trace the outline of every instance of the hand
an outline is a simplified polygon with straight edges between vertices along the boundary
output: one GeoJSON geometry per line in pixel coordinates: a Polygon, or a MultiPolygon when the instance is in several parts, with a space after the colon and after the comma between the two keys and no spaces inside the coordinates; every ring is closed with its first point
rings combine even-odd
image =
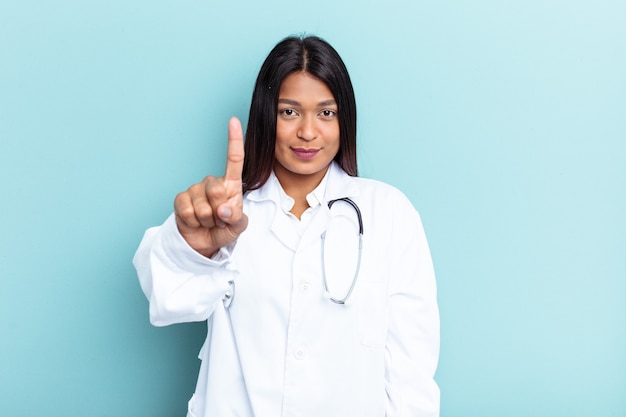
{"type": "Polygon", "coordinates": [[[188,190],[177,195],[174,203],[177,226],[182,236],[193,249],[205,256],[210,257],[222,247],[232,244],[246,228],[248,223],[247,217],[243,212],[242,177],[244,158],[243,134],[241,124],[237,118],[233,117],[229,122],[227,159],[224,177],[217,178],[212,176],[206,177],[202,182],[192,185],[188,190]]]}

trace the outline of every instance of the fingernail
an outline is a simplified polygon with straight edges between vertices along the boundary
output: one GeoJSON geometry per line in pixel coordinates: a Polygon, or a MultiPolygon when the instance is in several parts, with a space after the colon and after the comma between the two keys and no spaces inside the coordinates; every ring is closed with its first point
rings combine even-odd
{"type": "Polygon", "coordinates": [[[224,219],[228,219],[230,218],[232,214],[232,210],[228,207],[223,207],[221,210],[221,217],[224,219]]]}

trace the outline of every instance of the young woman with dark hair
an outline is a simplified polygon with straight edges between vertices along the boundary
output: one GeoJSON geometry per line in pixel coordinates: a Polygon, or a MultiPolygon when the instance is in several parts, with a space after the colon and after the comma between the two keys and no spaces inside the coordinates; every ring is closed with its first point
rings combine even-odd
{"type": "Polygon", "coordinates": [[[254,88],[245,143],[240,122],[234,118],[229,122],[227,161],[224,177],[208,177],[176,196],[173,213],[162,226],[148,229],[134,259],[142,288],[150,302],[150,320],[156,326],[207,320],[208,334],[199,356],[202,361],[195,392],[190,401],[187,417],[237,416],[362,417],[405,416],[418,417],[439,416],[439,391],[434,379],[439,354],[439,323],[434,272],[420,217],[406,197],[397,189],[377,181],[357,177],[356,146],[356,103],[348,72],[337,52],[325,41],[316,37],[288,37],[276,45],[262,65],[254,88]]]}
{"type": "Polygon", "coordinates": [[[264,184],[272,171],[274,164],[274,151],[278,96],[282,80],[291,73],[300,72],[308,73],[325,83],[335,98],[338,111],[337,117],[340,131],[340,148],[334,159],[345,172],[352,176],[357,176],[356,137],[356,104],[352,84],[347,70],[340,56],[329,44],[317,37],[298,38],[292,37],[284,40],[271,51],[264,63],[258,75],[252,99],[246,136],[245,149],[246,158],[243,169],[244,192],[258,188],[264,184]]]}

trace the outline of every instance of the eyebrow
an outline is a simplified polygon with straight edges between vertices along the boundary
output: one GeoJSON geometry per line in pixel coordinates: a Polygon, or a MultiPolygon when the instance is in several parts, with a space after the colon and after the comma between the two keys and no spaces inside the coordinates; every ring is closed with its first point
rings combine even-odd
{"type": "MultiPolygon", "coordinates": [[[[288,105],[301,107],[302,106],[300,102],[293,100],[285,98],[280,98],[277,102],[284,104],[288,104],[288,105]]],[[[320,107],[336,105],[336,101],[333,99],[329,99],[331,100],[327,100],[319,102],[317,106],[320,107]]]]}

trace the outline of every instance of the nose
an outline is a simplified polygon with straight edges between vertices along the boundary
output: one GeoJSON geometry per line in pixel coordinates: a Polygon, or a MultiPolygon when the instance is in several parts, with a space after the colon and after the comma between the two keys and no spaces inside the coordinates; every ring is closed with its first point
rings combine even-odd
{"type": "Polygon", "coordinates": [[[311,141],[315,139],[318,135],[318,133],[315,122],[314,117],[306,116],[302,120],[298,129],[297,134],[298,138],[307,141],[311,141]]]}

